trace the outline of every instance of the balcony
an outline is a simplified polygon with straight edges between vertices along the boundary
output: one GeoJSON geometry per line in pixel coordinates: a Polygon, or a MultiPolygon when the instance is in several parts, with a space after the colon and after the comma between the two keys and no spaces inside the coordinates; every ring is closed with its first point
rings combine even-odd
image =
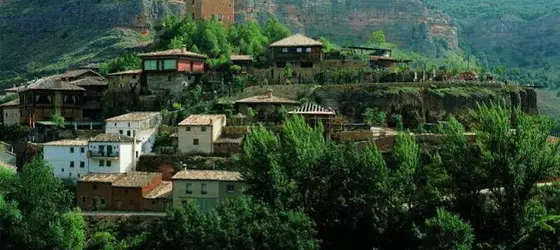
{"type": "Polygon", "coordinates": [[[119,159],[120,155],[119,152],[113,152],[97,151],[90,151],[92,150],[88,151],[88,158],[99,159],[115,159],[113,160],[119,159]]]}

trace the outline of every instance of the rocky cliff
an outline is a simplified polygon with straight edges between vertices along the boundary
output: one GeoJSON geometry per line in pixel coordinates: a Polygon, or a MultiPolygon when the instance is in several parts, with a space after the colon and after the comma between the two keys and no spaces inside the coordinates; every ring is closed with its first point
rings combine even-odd
{"type": "Polygon", "coordinates": [[[384,30],[389,40],[409,49],[425,53],[434,56],[439,48],[452,49],[457,49],[458,45],[457,30],[450,17],[438,11],[430,10],[421,0],[236,0],[236,20],[241,21],[255,19],[263,19],[270,15],[274,15],[290,26],[294,32],[299,32],[314,36],[325,36],[341,44],[345,42],[363,43],[368,40],[373,30],[384,30]]]}
{"type": "Polygon", "coordinates": [[[513,86],[497,85],[450,84],[444,83],[425,84],[405,83],[397,84],[375,84],[353,85],[330,85],[317,89],[314,94],[316,101],[339,110],[346,117],[361,120],[361,115],[367,107],[376,107],[387,113],[389,118],[393,114],[402,114],[407,127],[415,128],[420,123],[431,123],[443,120],[448,116],[452,115],[463,121],[468,123],[466,119],[468,110],[476,108],[478,104],[504,104],[511,107],[519,107],[525,112],[534,114],[538,113],[537,102],[537,95],[533,89],[523,88],[513,86]]]}

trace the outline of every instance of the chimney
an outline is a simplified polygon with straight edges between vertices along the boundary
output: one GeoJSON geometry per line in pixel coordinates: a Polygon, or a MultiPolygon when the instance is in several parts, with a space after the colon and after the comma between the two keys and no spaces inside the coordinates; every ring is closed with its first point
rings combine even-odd
{"type": "Polygon", "coordinates": [[[182,52],[185,53],[187,51],[185,43],[182,47],[182,52]]]}
{"type": "Polygon", "coordinates": [[[272,89],[268,89],[267,93],[267,97],[269,98],[273,98],[272,97],[273,90],[272,89]]]}

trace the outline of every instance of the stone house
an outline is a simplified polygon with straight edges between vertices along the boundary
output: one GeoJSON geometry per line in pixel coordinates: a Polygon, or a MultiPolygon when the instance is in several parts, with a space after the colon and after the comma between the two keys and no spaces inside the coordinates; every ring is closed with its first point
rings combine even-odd
{"type": "Polygon", "coordinates": [[[187,118],[178,124],[178,151],[182,153],[197,153],[210,154],[214,153],[214,144],[221,136],[223,127],[226,126],[226,115],[192,115],[187,118]]]}
{"type": "Polygon", "coordinates": [[[208,57],[205,55],[187,51],[185,47],[181,49],[177,49],[141,54],[143,75],[150,90],[163,90],[180,91],[185,87],[194,82],[201,75],[204,70],[204,62],[208,57]]]}
{"type": "Polygon", "coordinates": [[[107,79],[109,82],[109,89],[120,90],[130,90],[139,84],[142,73],[141,68],[136,70],[131,70],[113,73],[107,75],[107,79]]]}
{"type": "Polygon", "coordinates": [[[303,78],[313,77],[320,69],[320,64],[324,57],[322,43],[300,34],[296,34],[273,43],[269,45],[271,54],[272,64],[270,77],[273,79],[287,79],[284,75],[284,69],[287,63],[291,63],[293,72],[292,77],[305,77],[303,78]]]}
{"type": "Polygon", "coordinates": [[[183,170],[174,175],[172,179],[173,185],[172,198],[174,207],[179,207],[189,202],[193,202],[199,207],[201,211],[206,212],[210,211],[220,203],[228,199],[237,197],[241,195],[245,185],[239,172],[229,171],[207,170],[183,170]]]}
{"type": "Polygon", "coordinates": [[[141,144],[136,151],[139,151],[138,156],[142,154],[151,152],[160,126],[163,118],[159,112],[133,112],[114,117],[109,118],[105,120],[106,123],[105,132],[108,133],[124,135],[128,137],[135,137],[141,144]]]}
{"type": "Polygon", "coordinates": [[[0,105],[0,109],[2,109],[2,123],[5,125],[12,125],[21,123],[20,108],[20,102],[19,98],[0,105]]]}

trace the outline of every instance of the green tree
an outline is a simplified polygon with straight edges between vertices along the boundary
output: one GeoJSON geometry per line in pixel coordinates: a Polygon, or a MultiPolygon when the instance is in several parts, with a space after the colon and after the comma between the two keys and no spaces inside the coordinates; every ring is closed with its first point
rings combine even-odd
{"type": "Polygon", "coordinates": [[[4,202],[0,202],[0,218],[4,221],[0,227],[3,234],[10,235],[0,240],[0,248],[5,249],[82,249],[85,244],[85,223],[80,212],[71,210],[71,196],[60,181],[54,177],[49,166],[40,159],[35,159],[25,166],[14,182],[13,189],[5,194],[4,202]]]}
{"type": "Polygon", "coordinates": [[[133,52],[125,52],[117,58],[108,61],[103,63],[101,67],[100,71],[102,75],[106,75],[112,73],[129,70],[137,69],[141,69],[141,60],[137,53],[133,52]]]}
{"type": "Polygon", "coordinates": [[[386,43],[386,36],[383,30],[376,30],[372,32],[370,39],[370,43],[371,43],[374,45],[379,46],[385,43],[386,43]]]}
{"type": "Polygon", "coordinates": [[[291,31],[285,26],[279,22],[276,18],[269,18],[265,23],[263,29],[264,33],[268,39],[269,43],[272,43],[287,37],[291,35],[291,31]]]}
{"type": "Polygon", "coordinates": [[[470,225],[462,220],[458,216],[454,215],[443,209],[438,209],[435,217],[426,220],[424,226],[424,231],[421,235],[422,241],[422,245],[421,249],[446,250],[470,250],[474,242],[474,237],[473,230],[470,225]]]}
{"type": "Polygon", "coordinates": [[[366,108],[366,109],[362,115],[364,122],[371,126],[376,125],[381,125],[385,124],[386,119],[386,115],[385,112],[379,110],[379,109],[375,107],[373,108],[366,108]]]}
{"type": "Polygon", "coordinates": [[[286,82],[289,83],[291,78],[292,78],[293,74],[293,68],[291,64],[292,63],[286,63],[286,64],[283,70],[283,74],[286,79],[286,82]]]}
{"type": "Polygon", "coordinates": [[[394,121],[395,126],[398,131],[404,131],[403,118],[401,114],[394,114],[391,116],[393,123],[394,121]]]}

